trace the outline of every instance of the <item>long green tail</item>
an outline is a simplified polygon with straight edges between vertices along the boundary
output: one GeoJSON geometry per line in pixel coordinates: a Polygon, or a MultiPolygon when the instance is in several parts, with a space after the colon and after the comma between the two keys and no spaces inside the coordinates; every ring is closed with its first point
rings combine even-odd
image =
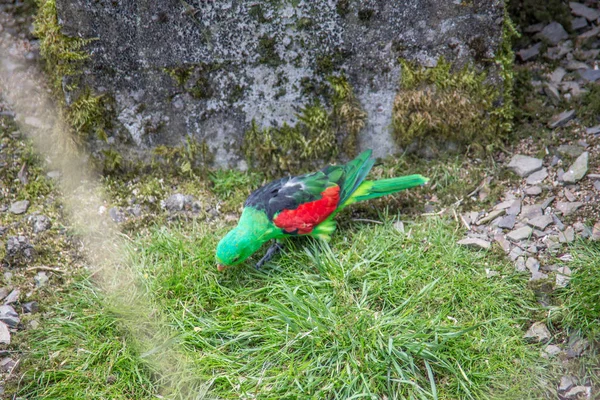
{"type": "Polygon", "coordinates": [[[364,181],[348,199],[342,206],[346,206],[358,202],[378,198],[427,183],[429,179],[417,174],[418,175],[412,175],[375,181],[364,181]]]}

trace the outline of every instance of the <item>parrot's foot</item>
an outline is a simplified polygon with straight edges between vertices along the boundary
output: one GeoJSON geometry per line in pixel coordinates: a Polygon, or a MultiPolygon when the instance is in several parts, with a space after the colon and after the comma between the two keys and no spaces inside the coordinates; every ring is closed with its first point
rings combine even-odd
{"type": "Polygon", "coordinates": [[[259,269],[270,260],[283,249],[283,246],[278,242],[276,242],[270,246],[267,251],[264,257],[259,260],[254,267],[258,270],[259,269]]]}

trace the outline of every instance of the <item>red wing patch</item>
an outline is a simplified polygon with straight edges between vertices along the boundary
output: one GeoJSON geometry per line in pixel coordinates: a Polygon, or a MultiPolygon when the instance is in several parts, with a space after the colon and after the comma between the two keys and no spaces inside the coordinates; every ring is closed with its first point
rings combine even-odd
{"type": "Polygon", "coordinates": [[[302,204],[293,210],[284,210],[277,215],[273,221],[275,225],[288,233],[295,232],[299,234],[307,234],[311,232],[313,228],[325,220],[338,206],[340,189],[338,185],[328,188],[321,193],[321,199],[302,204]]]}

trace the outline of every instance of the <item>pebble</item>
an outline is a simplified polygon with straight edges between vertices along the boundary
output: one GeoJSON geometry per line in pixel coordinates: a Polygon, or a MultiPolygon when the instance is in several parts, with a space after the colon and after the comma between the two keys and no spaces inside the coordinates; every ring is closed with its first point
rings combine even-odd
{"type": "Polygon", "coordinates": [[[508,215],[504,217],[499,220],[498,225],[499,228],[508,229],[513,229],[514,226],[516,221],[516,216],[514,215],[508,215]]]}
{"type": "Polygon", "coordinates": [[[574,110],[568,110],[570,111],[565,111],[552,117],[548,123],[548,127],[552,129],[565,125],[568,122],[575,117],[576,111],[574,110]]]}
{"type": "Polygon", "coordinates": [[[567,357],[572,358],[579,357],[589,348],[589,343],[587,339],[579,337],[576,333],[569,338],[568,348],[566,349],[567,357]]]}
{"type": "Polygon", "coordinates": [[[510,252],[511,248],[510,242],[505,238],[503,234],[496,234],[494,237],[494,241],[496,241],[500,246],[502,248],[504,252],[508,254],[510,252]]]}
{"type": "MultiPolygon", "coordinates": [[[[563,395],[568,399],[575,399],[579,397],[579,395],[583,394],[588,392],[588,387],[584,386],[576,386],[572,388],[567,392],[563,395]]],[[[589,398],[592,396],[584,396],[589,398]]]]}
{"type": "Polygon", "coordinates": [[[477,223],[478,225],[482,225],[487,223],[495,219],[500,216],[504,215],[506,211],[504,210],[506,209],[499,209],[501,210],[496,210],[491,212],[486,216],[480,219],[477,223]]]}
{"type": "Polygon", "coordinates": [[[10,259],[15,259],[18,257],[23,257],[28,260],[31,260],[33,257],[33,247],[25,236],[12,236],[7,239],[6,245],[6,256],[10,259]]]}
{"type": "Polygon", "coordinates": [[[21,320],[18,315],[12,306],[8,305],[2,305],[0,308],[0,320],[7,325],[12,328],[16,328],[21,320]]]}
{"type": "Polygon", "coordinates": [[[170,211],[183,211],[185,208],[193,203],[194,198],[191,196],[178,193],[173,195],[172,195],[164,201],[164,208],[170,211]]]}
{"type": "Polygon", "coordinates": [[[567,227],[563,232],[559,232],[559,241],[562,243],[570,243],[574,241],[575,239],[575,233],[573,228],[571,227],[567,227]]]}
{"type": "Polygon", "coordinates": [[[10,344],[11,337],[10,332],[8,327],[4,322],[0,321],[0,344],[10,344]]]}
{"type": "Polygon", "coordinates": [[[600,79],[600,70],[589,68],[587,69],[578,71],[579,76],[585,81],[588,82],[595,82],[600,79]]]}
{"type": "Polygon", "coordinates": [[[585,32],[578,36],[576,40],[579,45],[582,46],[589,40],[597,37],[600,33],[600,26],[598,26],[585,32]]]}
{"type": "Polygon", "coordinates": [[[576,60],[572,60],[567,63],[566,68],[567,70],[572,71],[582,70],[589,69],[589,67],[586,63],[579,61],[576,60]]]}
{"type": "Polygon", "coordinates": [[[553,223],[553,218],[549,215],[542,215],[529,220],[527,223],[533,227],[538,229],[543,230],[549,225],[553,223]]]}
{"type": "Polygon", "coordinates": [[[543,322],[535,322],[529,329],[524,336],[524,338],[531,339],[535,339],[535,341],[540,342],[546,341],[551,338],[551,334],[546,326],[543,322]]]}
{"type": "Polygon", "coordinates": [[[31,220],[33,224],[33,229],[34,233],[40,233],[47,230],[51,228],[51,222],[49,218],[44,215],[35,215],[31,220]]]}
{"type": "Polygon", "coordinates": [[[571,278],[571,271],[569,267],[568,266],[564,266],[557,269],[555,285],[558,288],[564,288],[568,285],[571,278]]]}
{"type": "Polygon", "coordinates": [[[588,166],[589,152],[583,152],[575,161],[571,166],[568,171],[564,173],[562,180],[566,183],[575,183],[583,178],[587,172],[588,166]]]}
{"type": "Polygon", "coordinates": [[[396,221],[393,225],[397,232],[401,233],[405,233],[405,229],[404,224],[402,221],[396,221]]]}
{"type": "Polygon", "coordinates": [[[535,185],[541,183],[548,176],[548,172],[546,168],[542,168],[542,169],[533,173],[527,177],[526,183],[529,185],[535,185]]]}
{"type": "Polygon", "coordinates": [[[562,352],[561,351],[560,347],[559,347],[555,345],[549,345],[544,348],[542,357],[543,356],[545,356],[545,358],[550,358],[555,356],[562,352]]]}
{"type": "Polygon", "coordinates": [[[569,202],[573,202],[578,199],[576,197],[570,190],[566,189],[563,192],[565,197],[566,197],[569,202]]]}
{"type": "Polygon", "coordinates": [[[509,215],[515,215],[515,216],[519,214],[521,210],[521,200],[515,200],[508,210],[505,212],[509,215]]]}
{"type": "Polygon", "coordinates": [[[520,217],[525,218],[532,219],[543,215],[543,209],[541,205],[535,204],[531,205],[527,205],[522,208],[520,215],[520,217]]]}
{"type": "Polygon", "coordinates": [[[551,82],[555,84],[556,85],[560,84],[560,83],[566,74],[567,72],[564,68],[560,67],[559,67],[553,71],[549,78],[551,82]]]}
{"type": "Polygon", "coordinates": [[[525,258],[523,257],[519,257],[516,259],[515,268],[518,272],[524,272],[527,270],[526,265],[525,258]]]}
{"type": "Polygon", "coordinates": [[[549,99],[556,105],[561,101],[561,97],[557,87],[554,84],[550,83],[545,83],[543,89],[544,92],[549,99]]]}
{"type": "Polygon", "coordinates": [[[600,241],[600,222],[597,222],[593,227],[592,232],[592,236],[591,234],[590,240],[595,241],[600,241]]]}
{"type": "Polygon", "coordinates": [[[476,249],[480,249],[489,250],[491,247],[491,243],[488,241],[482,239],[476,238],[467,238],[459,241],[457,243],[464,246],[476,249]]]}
{"type": "Polygon", "coordinates": [[[509,164],[508,163],[508,168],[515,172],[518,175],[522,177],[526,177],[534,172],[538,171],[542,169],[542,161],[543,160],[523,155],[518,154],[513,156],[509,164]]]}
{"type": "Polygon", "coordinates": [[[580,146],[576,145],[563,144],[565,145],[560,145],[556,150],[559,154],[564,155],[562,156],[567,155],[571,157],[577,157],[581,155],[584,151],[585,149],[580,146]]]}
{"type": "Polygon", "coordinates": [[[586,134],[593,135],[600,134],[600,125],[596,125],[598,126],[591,127],[586,129],[586,134]]]}
{"type": "Polygon", "coordinates": [[[21,200],[23,201],[18,201],[11,204],[9,211],[10,212],[17,215],[23,214],[28,210],[30,203],[28,200],[21,200]]]}
{"type": "Polygon", "coordinates": [[[576,2],[568,2],[571,9],[572,14],[578,17],[582,17],[591,22],[597,20],[600,16],[600,10],[588,7],[583,4],[576,2]]]}
{"type": "Polygon", "coordinates": [[[576,382],[575,377],[571,376],[562,376],[560,380],[559,386],[558,389],[561,393],[568,390],[576,384],[576,382]]]}
{"type": "Polygon", "coordinates": [[[517,56],[519,57],[521,61],[525,62],[531,60],[535,58],[540,54],[540,50],[542,45],[542,43],[536,43],[535,45],[528,47],[530,48],[523,49],[517,52],[517,56]]]}
{"type": "Polygon", "coordinates": [[[34,282],[37,288],[38,287],[39,288],[44,286],[48,283],[49,279],[45,271],[39,271],[34,278],[34,282]]]}
{"type": "Polygon", "coordinates": [[[517,246],[516,246],[510,251],[509,256],[509,257],[512,261],[516,261],[523,253],[523,250],[517,246]]]}
{"type": "Polygon", "coordinates": [[[549,43],[553,45],[557,45],[560,41],[568,39],[568,34],[560,23],[553,21],[542,29],[535,37],[546,39],[549,43]]]}
{"type": "Polygon", "coordinates": [[[38,311],[39,310],[39,306],[37,302],[36,301],[32,301],[32,302],[23,303],[22,306],[23,312],[26,313],[34,313],[38,311]]]}
{"type": "Polygon", "coordinates": [[[583,204],[582,202],[558,202],[556,206],[556,210],[562,214],[563,216],[567,216],[571,214],[584,205],[583,204]]]}
{"type": "Polygon", "coordinates": [[[558,229],[559,231],[563,231],[565,228],[565,226],[561,220],[553,213],[551,215],[554,223],[558,229]]]}
{"type": "Polygon", "coordinates": [[[573,18],[571,21],[571,25],[573,30],[580,30],[584,28],[588,27],[588,23],[586,19],[582,17],[578,17],[580,18],[573,18]]]}
{"type": "Polygon", "coordinates": [[[4,372],[10,372],[14,369],[17,364],[18,363],[9,357],[6,357],[0,360],[0,370],[4,372]]]}
{"type": "Polygon", "coordinates": [[[537,196],[541,194],[542,192],[542,188],[539,186],[530,186],[532,187],[527,187],[525,190],[525,194],[529,196],[537,196]]]}
{"type": "Polygon", "coordinates": [[[507,234],[506,236],[509,240],[514,241],[520,241],[526,239],[530,237],[533,231],[531,227],[526,226],[512,231],[507,234]]]}
{"type": "Polygon", "coordinates": [[[541,209],[545,210],[546,208],[550,206],[555,199],[555,196],[551,196],[542,202],[540,206],[541,208],[541,209]]]}
{"type": "Polygon", "coordinates": [[[20,294],[20,289],[17,288],[13,290],[6,297],[4,301],[4,304],[10,304],[15,302],[18,301],[20,294]]]}

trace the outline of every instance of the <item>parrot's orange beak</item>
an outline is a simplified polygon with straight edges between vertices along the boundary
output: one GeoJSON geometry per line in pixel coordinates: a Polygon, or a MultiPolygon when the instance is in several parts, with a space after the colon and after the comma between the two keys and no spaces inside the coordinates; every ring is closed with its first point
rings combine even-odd
{"type": "Polygon", "coordinates": [[[219,272],[225,271],[224,270],[228,267],[222,264],[217,264],[217,268],[219,272]]]}

